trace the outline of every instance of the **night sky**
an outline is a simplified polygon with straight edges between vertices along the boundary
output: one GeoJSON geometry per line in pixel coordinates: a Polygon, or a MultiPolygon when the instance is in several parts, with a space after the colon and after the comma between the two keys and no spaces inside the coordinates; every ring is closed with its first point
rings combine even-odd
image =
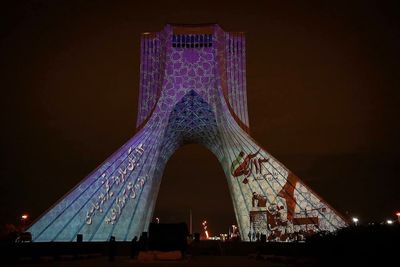
{"type": "MultiPolygon", "coordinates": [[[[40,215],[135,134],[139,80],[140,32],[161,30],[166,23],[218,23],[227,31],[244,31],[247,38],[247,87],[251,136],[339,211],[350,216],[359,216],[361,222],[386,220],[400,208],[399,178],[400,164],[398,153],[400,146],[399,104],[400,100],[400,6],[388,1],[261,1],[159,1],[9,1],[2,1],[0,9],[0,72],[1,103],[0,224],[15,223],[22,212],[28,211],[33,219],[40,215]]],[[[233,208],[222,168],[213,154],[198,144],[184,146],[174,154],[167,165],[162,182],[155,212],[162,222],[188,221],[189,208],[193,210],[195,232],[199,230],[201,220],[207,219],[212,233],[227,232],[228,226],[235,223],[233,208]]]]}

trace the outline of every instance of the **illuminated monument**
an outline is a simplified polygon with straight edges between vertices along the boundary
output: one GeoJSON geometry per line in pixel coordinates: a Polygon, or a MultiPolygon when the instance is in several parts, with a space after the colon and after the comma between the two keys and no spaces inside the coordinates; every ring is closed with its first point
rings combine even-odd
{"type": "Polygon", "coordinates": [[[292,173],[260,146],[250,137],[246,90],[245,39],[243,33],[225,32],[217,25],[206,25],[190,26],[166,25],[161,32],[143,34],[141,40],[140,88],[136,135],[132,138],[51,208],[29,228],[34,241],[74,241],[77,234],[83,234],[83,241],[104,241],[113,236],[118,240],[129,240],[147,230],[152,217],[164,168],[171,155],[181,146],[191,143],[197,143],[205,146],[217,157],[225,173],[232,199],[238,225],[243,240],[253,239],[261,234],[266,234],[267,240],[282,241],[293,241],[309,233],[323,230],[332,231],[347,224],[345,219],[306,186],[292,173]]]}

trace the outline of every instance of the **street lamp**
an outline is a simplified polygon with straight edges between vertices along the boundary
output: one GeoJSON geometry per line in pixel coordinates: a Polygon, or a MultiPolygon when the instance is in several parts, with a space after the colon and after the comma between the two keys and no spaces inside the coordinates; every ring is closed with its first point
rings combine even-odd
{"type": "Polygon", "coordinates": [[[359,219],[355,217],[352,218],[353,223],[357,226],[357,225],[359,221],[359,219]]]}
{"type": "Polygon", "coordinates": [[[389,225],[393,224],[393,221],[392,220],[388,220],[385,222],[389,225]]]}
{"type": "Polygon", "coordinates": [[[26,223],[29,218],[29,215],[27,213],[23,213],[25,214],[22,214],[20,218],[21,220],[21,227],[22,231],[25,231],[26,223]]]}
{"type": "Polygon", "coordinates": [[[205,234],[206,239],[209,239],[209,234],[207,228],[207,222],[205,219],[202,224],[203,225],[203,229],[205,234]]]}
{"type": "Polygon", "coordinates": [[[237,231],[237,226],[233,224],[231,227],[232,227],[232,232],[230,238],[232,239],[237,237],[237,234],[236,229],[237,231]]]}
{"type": "Polygon", "coordinates": [[[396,215],[398,219],[399,224],[400,222],[400,212],[397,212],[396,215]]]}
{"type": "Polygon", "coordinates": [[[237,229],[236,225],[232,225],[233,233],[237,232],[236,231],[236,227],[237,229]]]}

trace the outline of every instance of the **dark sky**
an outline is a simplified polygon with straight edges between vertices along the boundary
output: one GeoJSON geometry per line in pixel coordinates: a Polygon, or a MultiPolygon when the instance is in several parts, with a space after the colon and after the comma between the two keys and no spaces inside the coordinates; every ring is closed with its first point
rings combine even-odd
{"type": "MultiPolygon", "coordinates": [[[[62,196],[119,147],[135,134],[135,128],[139,82],[139,38],[141,32],[161,30],[165,23],[219,23],[226,31],[245,31],[247,38],[247,84],[251,135],[264,147],[339,211],[360,217],[361,221],[387,219],[400,207],[399,178],[400,172],[398,152],[400,148],[400,133],[398,105],[400,98],[400,6],[388,1],[245,1],[241,2],[225,1],[96,1],[10,1],[2,1],[0,9],[1,166],[0,223],[14,222],[23,211],[28,211],[34,219],[62,196]]],[[[202,219],[208,219],[210,229],[213,233],[224,231],[235,222],[233,208],[222,168],[212,153],[198,145],[189,145],[176,152],[166,167],[155,212],[163,222],[187,220],[189,207],[193,209],[196,232],[202,219]]]]}

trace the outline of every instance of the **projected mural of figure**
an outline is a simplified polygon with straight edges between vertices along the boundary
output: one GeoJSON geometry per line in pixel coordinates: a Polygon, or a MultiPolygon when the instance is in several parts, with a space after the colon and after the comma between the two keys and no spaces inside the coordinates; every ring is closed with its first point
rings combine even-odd
{"type": "Polygon", "coordinates": [[[141,40],[140,82],[136,128],[137,133],[33,223],[28,230],[34,242],[74,241],[77,234],[83,234],[83,241],[107,241],[112,236],[118,241],[129,241],[148,229],[154,210],[164,168],[169,159],[177,149],[186,144],[197,143],[209,149],[218,159],[225,173],[241,237],[245,240],[266,233],[268,240],[293,241],[296,233],[311,231],[333,231],[347,225],[347,221],[335,210],[327,204],[281,163],[274,158],[250,136],[247,100],[246,69],[246,40],[243,32],[226,32],[218,24],[198,25],[176,25],[168,24],[159,32],[142,33],[141,40]]]}
{"type": "Polygon", "coordinates": [[[257,205],[257,207],[266,207],[267,202],[267,198],[266,197],[256,193],[257,192],[253,192],[252,203],[252,207],[256,207],[256,203],[257,205]]]}
{"type": "Polygon", "coordinates": [[[248,183],[248,177],[252,175],[263,174],[262,171],[262,163],[267,161],[269,160],[261,157],[257,157],[260,151],[256,151],[258,152],[245,156],[245,154],[242,150],[233,162],[232,161],[231,168],[231,173],[233,177],[237,177],[244,176],[244,179],[241,181],[246,184],[248,183]],[[253,173],[253,166],[255,170],[255,173],[253,173]]]}
{"type": "Polygon", "coordinates": [[[286,203],[287,209],[287,220],[292,221],[294,215],[296,204],[296,200],[294,194],[295,187],[297,182],[297,177],[290,173],[285,184],[282,188],[278,194],[278,196],[284,198],[286,203]]]}
{"type": "Polygon", "coordinates": [[[232,164],[231,167],[231,171],[233,176],[236,177],[244,175],[245,177],[243,181],[243,183],[247,183],[248,182],[247,177],[249,177],[252,173],[252,162],[251,160],[259,153],[250,154],[245,157],[243,156],[245,155],[243,151],[241,151],[238,156],[232,164]]]}

